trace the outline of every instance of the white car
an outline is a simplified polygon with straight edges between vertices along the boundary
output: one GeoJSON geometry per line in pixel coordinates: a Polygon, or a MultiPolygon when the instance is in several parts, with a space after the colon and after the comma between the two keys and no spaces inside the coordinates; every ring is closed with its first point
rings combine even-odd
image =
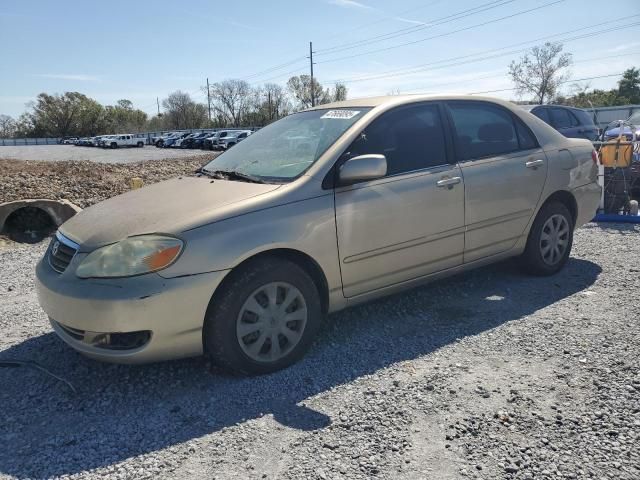
{"type": "Polygon", "coordinates": [[[225,150],[235,145],[244,139],[251,135],[252,131],[248,130],[243,130],[237,131],[228,132],[228,134],[218,139],[218,143],[217,144],[218,148],[225,150]]]}
{"type": "Polygon", "coordinates": [[[132,134],[117,134],[119,135],[114,135],[107,139],[103,144],[104,147],[112,148],[127,147],[144,147],[144,138],[140,137],[136,137],[132,134]]]}

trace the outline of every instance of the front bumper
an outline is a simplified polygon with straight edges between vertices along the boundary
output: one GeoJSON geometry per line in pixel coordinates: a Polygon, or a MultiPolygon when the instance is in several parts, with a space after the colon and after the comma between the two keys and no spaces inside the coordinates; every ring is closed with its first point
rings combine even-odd
{"type": "Polygon", "coordinates": [[[165,279],[156,274],[150,274],[121,279],[79,279],[74,275],[76,258],[64,273],[58,275],[43,258],[36,267],[36,287],[39,303],[50,318],[54,330],[65,342],[78,351],[94,359],[118,363],[145,363],[201,355],[203,351],[202,332],[206,309],[213,293],[228,271],[213,272],[177,278],[165,279]],[[109,337],[120,339],[116,348],[108,343],[109,337]],[[135,345],[128,343],[130,338],[136,339],[135,345]]]}

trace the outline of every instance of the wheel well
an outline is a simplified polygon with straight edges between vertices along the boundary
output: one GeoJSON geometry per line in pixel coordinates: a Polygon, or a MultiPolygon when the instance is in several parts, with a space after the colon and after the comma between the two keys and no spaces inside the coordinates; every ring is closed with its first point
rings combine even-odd
{"type": "Polygon", "coordinates": [[[565,205],[565,206],[569,211],[571,213],[573,222],[575,223],[577,219],[578,210],[577,203],[573,195],[567,191],[561,190],[555,192],[547,198],[544,204],[547,204],[552,202],[557,201],[565,205]]]}
{"type": "MultiPolygon", "coordinates": [[[[329,294],[328,283],[322,269],[314,259],[305,253],[292,249],[281,248],[265,251],[248,258],[233,268],[229,275],[223,281],[223,285],[233,272],[241,269],[249,263],[261,258],[272,257],[288,260],[302,268],[313,280],[318,290],[320,296],[323,313],[327,314],[329,305],[329,294]]],[[[220,292],[220,287],[216,290],[220,292]]]]}

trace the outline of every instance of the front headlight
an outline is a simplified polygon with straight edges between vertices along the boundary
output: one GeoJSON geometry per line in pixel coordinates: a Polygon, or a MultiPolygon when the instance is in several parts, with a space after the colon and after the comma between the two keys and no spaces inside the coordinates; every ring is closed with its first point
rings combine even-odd
{"type": "Polygon", "coordinates": [[[76,271],[76,275],[81,278],[92,278],[126,277],[149,273],[164,269],[173,263],[181,253],[184,244],[181,240],[173,237],[154,235],[143,235],[128,238],[117,243],[100,248],[92,252],[81,262],[76,271]]]}

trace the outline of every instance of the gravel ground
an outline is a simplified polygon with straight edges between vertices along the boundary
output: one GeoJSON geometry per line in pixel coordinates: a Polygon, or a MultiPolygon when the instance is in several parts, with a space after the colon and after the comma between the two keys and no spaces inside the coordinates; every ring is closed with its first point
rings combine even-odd
{"type": "Polygon", "coordinates": [[[0,369],[0,478],[236,478],[329,479],[340,478],[447,479],[470,478],[495,479],[640,479],[640,337],[638,292],[640,288],[640,225],[591,224],[576,232],[573,255],[565,270],[550,279],[522,276],[511,262],[488,267],[331,316],[310,354],[300,363],[284,371],[259,378],[232,378],[215,371],[202,358],[143,366],[108,365],[87,360],[64,345],[52,332],[37,304],[33,284],[33,268],[46,245],[0,247],[0,360],[14,358],[38,361],[76,385],[76,395],[64,384],[30,369],[0,369]]]}
{"type": "Polygon", "coordinates": [[[43,161],[0,160],[0,203],[28,198],[67,199],[83,208],[129,190],[130,178],[140,177],[146,185],[184,174],[192,174],[199,167],[216,157],[218,153],[210,152],[203,155],[128,164],[98,164],[87,161],[62,161],[54,163],[43,161]]]}
{"type": "Polygon", "coordinates": [[[87,161],[112,164],[127,164],[150,160],[173,159],[207,155],[211,153],[203,150],[179,149],[160,149],[153,146],[146,146],[142,148],[130,148],[108,149],[88,147],[77,147],[73,145],[53,145],[43,146],[0,146],[0,162],[5,159],[26,160],[65,161],[87,161]]]}

